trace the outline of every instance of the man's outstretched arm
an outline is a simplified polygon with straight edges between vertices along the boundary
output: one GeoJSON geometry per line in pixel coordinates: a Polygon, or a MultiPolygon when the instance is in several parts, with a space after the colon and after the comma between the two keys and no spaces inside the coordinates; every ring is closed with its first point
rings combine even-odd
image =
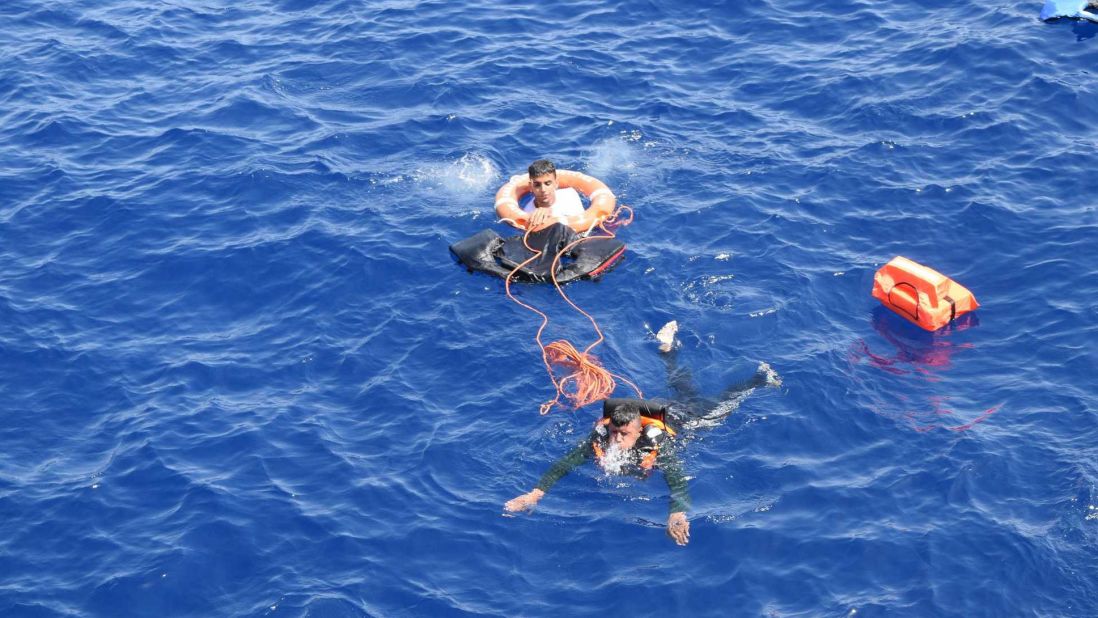
{"type": "Polygon", "coordinates": [[[661,450],[658,461],[658,465],[662,471],[670,493],[669,515],[667,525],[667,534],[680,546],[686,545],[689,541],[689,523],[686,513],[690,505],[690,499],[686,477],[679,460],[675,455],[667,450],[661,450]]]}
{"type": "Polygon", "coordinates": [[[592,436],[558,460],[544,473],[534,489],[505,503],[504,508],[510,512],[523,511],[532,509],[551,487],[561,478],[583,463],[592,454],[592,436]]]}
{"type": "Polygon", "coordinates": [[[512,512],[532,510],[539,500],[545,495],[544,491],[536,488],[528,492],[506,502],[504,507],[507,512],[512,512]]]}

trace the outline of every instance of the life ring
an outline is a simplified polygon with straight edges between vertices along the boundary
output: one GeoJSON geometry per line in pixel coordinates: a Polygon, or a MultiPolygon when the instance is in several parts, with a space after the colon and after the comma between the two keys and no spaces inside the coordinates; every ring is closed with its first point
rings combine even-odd
{"type": "Polygon", "coordinates": [[[898,255],[876,272],[874,279],[873,296],[890,309],[911,322],[928,331],[936,331],[962,315],[976,309],[979,305],[971,291],[937,271],[898,255]]]}
{"type": "MultiPolygon", "coordinates": [[[[573,188],[586,196],[591,202],[582,215],[567,217],[565,223],[577,232],[583,234],[588,232],[613,213],[616,205],[616,198],[606,184],[596,178],[576,171],[566,170],[556,170],[558,188],[573,188]]],[[[528,174],[519,174],[511,177],[497,192],[495,200],[495,210],[500,219],[509,223],[519,229],[526,229],[528,214],[519,207],[519,200],[530,191],[528,174]]]]}

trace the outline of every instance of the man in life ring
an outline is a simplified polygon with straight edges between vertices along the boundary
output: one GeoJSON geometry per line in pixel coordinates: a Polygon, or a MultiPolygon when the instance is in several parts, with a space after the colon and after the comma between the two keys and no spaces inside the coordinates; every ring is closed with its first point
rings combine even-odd
{"type": "Polygon", "coordinates": [[[571,187],[562,188],[558,186],[557,172],[554,163],[545,159],[539,159],[528,166],[529,187],[530,193],[519,203],[522,210],[529,215],[527,226],[531,231],[537,231],[558,222],[567,223],[568,217],[582,216],[585,210],[578,191],[571,187]]]}
{"type": "Polygon", "coordinates": [[[526,232],[539,231],[558,223],[570,228],[578,234],[586,235],[595,227],[615,214],[616,206],[616,197],[606,184],[598,179],[578,171],[558,169],[549,160],[541,159],[529,165],[527,174],[512,176],[497,191],[495,199],[495,211],[500,220],[526,232]],[[591,203],[585,208],[579,194],[584,195],[591,203]]]}
{"type": "Polygon", "coordinates": [[[748,395],[760,386],[780,387],[782,383],[776,372],[766,363],[760,363],[755,375],[746,381],[728,388],[716,400],[699,396],[689,371],[677,368],[676,345],[677,322],[671,321],[659,330],[656,336],[667,368],[669,385],[676,399],[665,407],[669,416],[664,419],[645,418],[638,406],[628,404],[620,405],[597,423],[588,437],[576,447],[557,461],[542,475],[534,489],[504,503],[505,511],[512,512],[531,510],[557,481],[589,459],[594,459],[606,473],[631,475],[646,478],[654,468],[661,470],[670,492],[670,504],[666,532],[679,546],[689,543],[689,522],[686,515],[690,502],[686,478],[676,453],[675,436],[680,432],[714,427],[730,415],[748,395]]]}

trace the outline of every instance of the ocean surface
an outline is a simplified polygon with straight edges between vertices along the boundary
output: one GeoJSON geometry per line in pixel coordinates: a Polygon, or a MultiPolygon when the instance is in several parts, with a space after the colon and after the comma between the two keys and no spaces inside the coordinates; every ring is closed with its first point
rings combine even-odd
{"type": "MultiPolygon", "coordinates": [[[[908,2],[471,2],[5,0],[0,14],[0,617],[433,616],[1091,617],[1098,615],[1098,198],[1098,24],[1038,21],[1041,2],[908,2]],[[561,480],[531,514],[505,518],[502,508],[589,431],[598,407],[537,413],[554,392],[533,339],[540,319],[508,299],[501,279],[465,272],[447,246],[488,227],[507,234],[492,212],[495,188],[540,156],[602,178],[634,212],[624,262],[600,280],[573,283],[565,291],[607,334],[593,354],[652,398],[669,395],[652,331],[673,318],[681,324],[679,357],[710,394],[770,363],[785,384],[751,393],[725,422],[682,446],[693,501],[690,545],[679,548],[666,537],[667,489],[663,481],[608,477],[589,464],[561,480]],[[970,288],[983,306],[964,323],[930,335],[885,310],[869,295],[875,270],[897,254],[931,266],[970,288]]],[[[551,315],[546,338],[592,343],[596,332],[548,286],[520,285],[515,294],[551,315]]]]}

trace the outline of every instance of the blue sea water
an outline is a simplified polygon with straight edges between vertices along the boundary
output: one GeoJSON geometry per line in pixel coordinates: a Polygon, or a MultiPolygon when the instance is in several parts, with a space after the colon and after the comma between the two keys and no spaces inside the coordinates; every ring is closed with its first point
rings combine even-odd
{"type": "MultiPolygon", "coordinates": [[[[0,616],[567,616],[1098,616],[1098,362],[1098,216],[1093,182],[1098,164],[1098,25],[1037,20],[1041,2],[656,2],[162,1],[7,2],[0,7],[0,616]],[[498,184],[542,156],[601,177],[635,212],[625,262],[599,281],[572,284],[567,294],[596,317],[608,339],[594,351],[608,368],[635,381],[650,396],[668,395],[651,331],[672,318],[682,324],[680,357],[710,393],[770,362],[785,385],[754,392],[723,425],[693,440],[683,452],[693,498],[691,543],[682,549],[665,538],[666,486],[605,476],[589,465],[562,480],[530,515],[503,517],[501,508],[589,430],[596,407],[539,416],[537,406],[554,395],[533,338],[539,319],[507,299],[501,280],[467,273],[448,256],[447,245],[496,224],[491,204],[498,184]],[[971,288],[983,306],[969,323],[931,336],[882,309],[869,295],[874,270],[898,253],[938,269],[971,288]]],[[[549,288],[525,286],[517,294],[552,315],[548,336],[589,344],[597,334],[549,288]]]]}

